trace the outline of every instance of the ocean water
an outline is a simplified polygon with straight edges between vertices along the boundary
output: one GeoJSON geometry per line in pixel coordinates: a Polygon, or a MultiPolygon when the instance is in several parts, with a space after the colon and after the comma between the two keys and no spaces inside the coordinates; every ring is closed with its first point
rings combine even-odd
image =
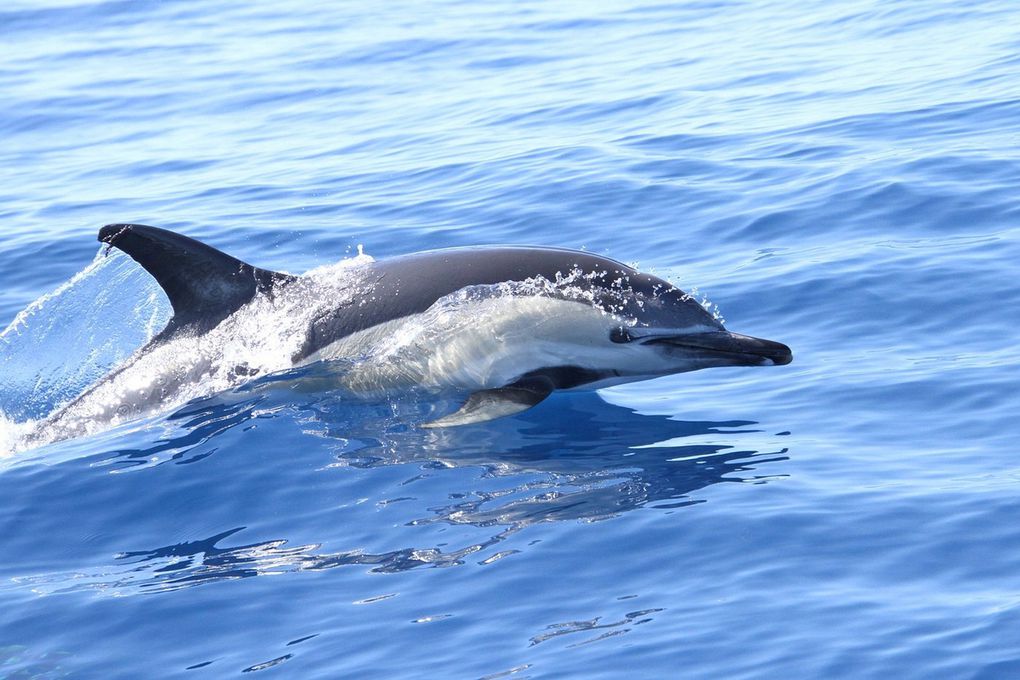
{"type": "Polygon", "coordinates": [[[1020,678],[1020,346],[1016,330],[1020,314],[1020,8],[1013,2],[894,1],[373,3],[15,0],[0,8],[0,174],[0,518],[0,678],[264,678],[1020,678]],[[88,436],[25,448],[23,431],[121,362],[166,322],[169,307],[155,283],[124,255],[101,253],[95,232],[110,222],[141,222],[181,231],[260,266],[299,273],[365,254],[378,258],[445,246],[512,242],[582,248],[640,265],[717,304],[731,330],[787,342],[795,353],[789,367],[712,369],[590,392],[559,393],[518,416],[441,431],[416,426],[453,402],[413,393],[369,402],[327,390],[260,390],[214,384],[184,403],[88,436]]]}

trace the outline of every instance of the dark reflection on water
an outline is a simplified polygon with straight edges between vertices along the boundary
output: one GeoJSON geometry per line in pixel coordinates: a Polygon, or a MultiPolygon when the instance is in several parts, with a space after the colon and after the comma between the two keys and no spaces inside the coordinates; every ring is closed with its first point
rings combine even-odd
{"type": "Polygon", "coordinates": [[[148,467],[167,462],[182,464],[194,463],[215,453],[218,447],[201,448],[220,434],[262,415],[257,406],[264,398],[257,397],[234,402],[224,402],[215,397],[194,401],[166,417],[166,421],[185,432],[159,441],[151,447],[115,450],[98,464],[116,466],[120,468],[148,467]]]}
{"type": "Polygon", "coordinates": [[[573,621],[548,625],[543,633],[533,636],[530,641],[532,647],[550,639],[574,633],[603,630],[607,631],[595,637],[568,646],[574,647],[599,641],[603,639],[627,633],[632,627],[647,623],[653,620],[651,615],[663,611],[662,607],[628,612],[622,618],[612,621],[603,621],[601,617],[580,621],[573,621]]]}
{"type": "Polygon", "coordinates": [[[766,481],[768,477],[751,474],[757,465],[785,459],[786,449],[765,453],[724,443],[756,432],[753,421],[679,421],[666,416],[646,415],[605,402],[596,393],[573,393],[554,396],[545,404],[516,419],[497,420],[468,427],[426,430],[398,427],[383,436],[348,422],[343,437],[329,420],[331,410],[316,404],[315,429],[306,422],[306,430],[337,438],[344,443],[337,455],[340,463],[362,468],[417,462],[432,468],[474,466],[483,468],[488,477],[513,477],[528,473],[542,473],[538,480],[497,492],[472,491],[461,501],[434,510],[432,519],[483,526],[502,524],[517,526],[543,521],[573,519],[599,519],[652,503],[659,508],[679,507],[700,501],[690,498],[690,493],[717,483],[766,481]],[[519,499],[521,492],[536,492],[519,499]]]}
{"type": "MultiPolygon", "coordinates": [[[[195,463],[216,452],[221,434],[260,417],[287,418],[324,451],[333,451],[333,464],[297,470],[297,474],[343,474],[343,468],[371,469],[410,465],[414,472],[397,497],[371,498],[377,508],[399,501],[410,517],[401,530],[379,526],[395,541],[408,541],[408,529],[425,545],[405,545],[374,554],[356,548],[335,552],[322,551],[323,543],[342,543],[350,538],[324,534],[322,542],[291,546],[285,538],[232,545],[243,525],[204,538],[166,546],[125,551],[112,564],[88,574],[51,575],[29,579],[37,590],[53,592],[90,588],[123,594],[168,591],[212,582],[299,571],[317,571],[358,564],[384,574],[419,568],[456,566],[538,523],[570,520],[601,521],[644,506],[672,509],[707,501],[695,493],[718,483],[762,483],[775,476],[756,473],[758,467],[787,459],[785,448],[765,453],[738,444],[742,439],[760,442],[765,435],[750,421],[679,421],[666,416],[644,415],[607,403],[594,393],[556,394],[544,404],[523,415],[465,427],[433,430],[413,426],[452,406],[452,401],[405,400],[393,403],[352,403],[334,395],[300,403],[279,402],[280,395],[235,395],[194,402],[161,422],[179,429],[150,448],[122,450],[102,462],[112,466],[148,466],[166,462],[195,463]],[[414,528],[438,524],[482,529],[483,536],[429,545],[431,532],[417,533],[414,528]],[[431,497],[417,497],[413,483],[424,478],[445,482],[431,497]],[[482,472],[467,478],[447,472],[467,468],[482,472]]],[[[508,549],[475,560],[486,565],[520,550],[508,549]]],[[[297,519],[309,502],[296,496],[292,508],[297,519]]],[[[289,468],[288,484],[301,484],[289,468]]],[[[202,474],[207,469],[198,465],[193,474],[202,474]]]]}

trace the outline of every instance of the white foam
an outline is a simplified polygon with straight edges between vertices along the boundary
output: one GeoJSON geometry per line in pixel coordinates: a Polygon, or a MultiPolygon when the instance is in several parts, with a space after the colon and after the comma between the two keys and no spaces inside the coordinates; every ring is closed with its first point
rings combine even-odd
{"type": "Polygon", "coordinates": [[[257,376],[283,371],[292,367],[292,358],[305,343],[307,329],[314,318],[325,310],[349,301],[358,287],[359,267],[374,260],[360,252],[357,257],[314,269],[295,283],[282,288],[271,298],[259,295],[212,330],[200,335],[182,335],[143,352],[137,352],[121,365],[109,379],[105,379],[65,407],[41,422],[28,438],[33,446],[69,437],[99,432],[158,408],[162,410],[171,409],[196,398],[230,389],[257,376]]]}
{"type": "Polygon", "coordinates": [[[36,421],[15,422],[11,420],[4,414],[0,411],[0,459],[8,457],[16,453],[25,448],[24,444],[26,435],[32,431],[36,425],[36,421]]]}

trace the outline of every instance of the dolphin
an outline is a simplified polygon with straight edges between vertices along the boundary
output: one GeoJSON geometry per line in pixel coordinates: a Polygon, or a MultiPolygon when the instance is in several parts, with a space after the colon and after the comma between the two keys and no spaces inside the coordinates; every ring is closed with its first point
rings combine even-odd
{"type": "MultiPolygon", "coordinates": [[[[279,333],[284,317],[255,325],[228,327],[258,303],[290,319],[284,358],[275,368],[344,361],[349,369],[338,374],[338,385],[369,396],[410,388],[459,389],[470,394],[458,410],[423,425],[441,427],[475,423],[521,412],[543,401],[553,390],[591,389],[716,366],[784,365],[793,360],[790,348],[781,343],[730,332],[696,300],[667,281],[597,254],[560,248],[517,246],[494,246],[442,249],[365,262],[344,272],[341,283],[258,268],[184,235],[141,224],[110,224],[99,230],[98,240],[125,253],[152,275],[169,299],[173,314],[166,326],[128,360],[46,420],[49,441],[62,439],[153,410],[186,384],[201,382],[225,359],[193,344],[212,334],[279,333]]],[[[228,384],[259,375],[260,367],[231,366],[228,384]]]]}

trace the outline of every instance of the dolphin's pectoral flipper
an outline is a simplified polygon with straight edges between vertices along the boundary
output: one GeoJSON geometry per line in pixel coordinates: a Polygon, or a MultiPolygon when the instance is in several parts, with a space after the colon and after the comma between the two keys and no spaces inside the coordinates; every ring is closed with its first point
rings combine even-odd
{"type": "Polygon", "coordinates": [[[455,426],[483,422],[525,411],[541,402],[554,390],[552,385],[530,384],[526,386],[511,386],[474,392],[458,411],[422,425],[422,427],[433,428],[455,426]]]}
{"type": "Polygon", "coordinates": [[[554,366],[534,370],[524,374],[512,383],[500,388],[483,390],[473,393],[458,411],[421,426],[426,427],[445,427],[482,422],[525,411],[541,402],[555,390],[569,388],[613,375],[615,371],[596,371],[576,366],[554,366]]]}
{"type": "Polygon", "coordinates": [[[175,314],[167,330],[186,327],[204,330],[214,326],[249,301],[259,292],[268,293],[278,284],[288,282],[297,277],[257,268],[196,240],[163,229],[137,224],[110,224],[100,230],[98,240],[124,251],[154,277],[169,299],[175,314]]]}

